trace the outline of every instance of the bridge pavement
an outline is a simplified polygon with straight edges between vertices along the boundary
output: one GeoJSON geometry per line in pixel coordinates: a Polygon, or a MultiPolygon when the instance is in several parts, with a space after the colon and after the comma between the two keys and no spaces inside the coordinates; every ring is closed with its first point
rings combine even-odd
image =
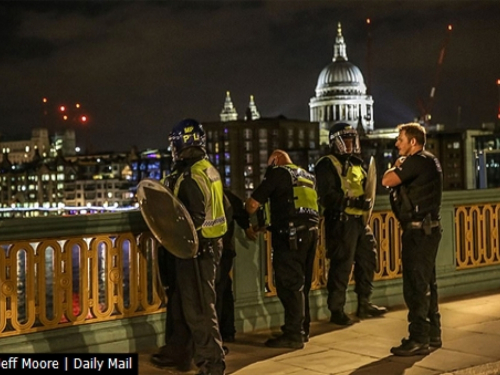
{"type": "MultiPolygon", "coordinates": [[[[407,334],[406,310],[404,306],[392,309],[382,318],[365,320],[346,328],[340,328],[326,321],[313,322],[311,329],[311,338],[304,349],[299,350],[266,348],[263,343],[272,332],[262,331],[236,335],[236,343],[228,343],[230,351],[226,358],[227,366],[226,374],[243,375],[389,375],[489,375],[500,374],[500,289],[486,293],[470,295],[455,299],[444,300],[440,303],[443,331],[443,347],[426,356],[404,357],[393,356],[390,352],[390,348],[399,344],[402,337],[407,334]]],[[[159,375],[196,374],[195,368],[188,372],[181,373],[170,369],[159,369],[149,364],[149,356],[156,350],[153,348],[139,352],[139,375],[159,375]]]]}

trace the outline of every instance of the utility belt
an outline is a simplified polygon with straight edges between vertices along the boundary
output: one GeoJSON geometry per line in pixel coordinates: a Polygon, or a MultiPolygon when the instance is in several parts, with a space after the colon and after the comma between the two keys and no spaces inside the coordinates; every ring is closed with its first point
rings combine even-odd
{"type": "Polygon", "coordinates": [[[360,215],[356,215],[348,214],[344,212],[339,212],[341,213],[336,214],[334,218],[339,221],[341,222],[345,222],[351,220],[361,219],[364,216],[360,215]]]}
{"type": "Polygon", "coordinates": [[[298,250],[298,240],[297,233],[304,231],[318,231],[318,225],[306,225],[306,224],[295,226],[294,222],[290,222],[288,228],[281,227],[277,228],[270,227],[271,234],[272,233],[283,235],[287,235],[289,239],[290,250],[298,250]]]}
{"type": "Polygon", "coordinates": [[[441,225],[440,221],[436,220],[432,220],[430,219],[430,215],[428,215],[421,221],[417,221],[407,222],[403,224],[403,228],[412,230],[419,229],[423,229],[426,235],[430,235],[432,233],[432,229],[435,228],[441,227],[441,225]]]}

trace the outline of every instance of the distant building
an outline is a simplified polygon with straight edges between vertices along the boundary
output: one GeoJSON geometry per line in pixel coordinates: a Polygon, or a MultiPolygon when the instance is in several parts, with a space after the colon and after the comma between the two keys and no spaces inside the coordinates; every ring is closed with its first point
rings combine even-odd
{"type": "Polygon", "coordinates": [[[45,157],[37,156],[30,162],[19,164],[14,164],[9,161],[9,155],[5,154],[0,164],[0,217],[28,217],[70,214],[81,214],[111,211],[118,208],[135,207],[135,197],[132,189],[136,184],[132,180],[132,173],[128,154],[106,154],[64,157],[60,150],[55,157],[45,157]]]}
{"type": "MultiPolygon", "coordinates": [[[[436,128],[427,131],[427,140],[425,149],[433,153],[440,160],[443,170],[443,190],[461,190],[491,187],[500,187],[500,136],[488,130],[468,130],[446,131],[444,129],[436,128]],[[491,145],[489,149],[484,148],[487,144],[491,145]],[[486,160],[481,166],[481,159],[486,160]],[[489,179],[485,176],[490,176],[489,183],[485,182],[489,179]],[[489,158],[483,155],[492,155],[489,158]]],[[[379,129],[361,138],[362,149],[365,161],[369,161],[370,155],[376,159],[379,181],[384,171],[391,167],[398,156],[398,152],[395,146],[395,140],[398,134],[397,129],[379,129]]],[[[389,192],[379,183],[378,193],[383,194],[389,192]]]]}
{"type": "Polygon", "coordinates": [[[31,133],[31,138],[27,139],[11,140],[5,140],[0,137],[0,149],[1,151],[0,160],[3,160],[5,154],[9,156],[9,161],[13,164],[18,164],[31,162],[37,154],[42,157],[46,157],[50,155],[51,145],[48,130],[41,128],[34,128],[31,133]]]}
{"type": "MultiPolygon", "coordinates": [[[[261,181],[267,167],[267,160],[272,151],[279,148],[288,152],[295,164],[310,170],[319,156],[319,128],[317,123],[301,120],[291,120],[282,116],[275,118],[261,118],[259,113],[259,117],[253,120],[239,120],[215,122],[202,122],[207,136],[207,153],[211,161],[221,174],[224,184],[242,197],[248,196],[261,181]]],[[[253,97],[251,97],[249,114],[258,114],[257,108],[252,106],[253,97]]],[[[226,95],[225,108],[229,108],[226,95]]]]}
{"type": "Polygon", "coordinates": [[[48,157],[55,157],[60,150],[64,156],[75,155],[76,142],[75,137],[75,133],[72,129],[50,135],[46,128],[34,128],[31,133],[31,138],[26,139],[6,140],[0,137],[0,162],[5,155],[9,155],[9,161],[13,164],[29,163],[35,158],[39,156],[43,158],[48,157]]]}
{"type": "Polygon", "coordinates": [[[47,214],[56,211],[64,206],[64,190],[67,182],[76,179],[76,170],[71,164],[66,162],[60,155],[54,158],[44,158],[38,157],[29,162],[15,165],[10,162],[8,157],[5,153],[0,168],[0,208],[5,210],[0,211],[0,217],[9,217],[18,216],[22,217],[31,216],[39,216],[41,208],[47,214]],[[17,213],[9,211],[12,209],[20,209],[17,213]]]}
{"type": "Polygon", "coordinates": [[[346,46],[339,22],[334,48],[334,55],[331,63],[326,66],[319,75],[315,91],[316,95],[309,100],[311,122],[318,122],[320,129],[320,141],[322,145],[328,144],[328,132],[332,125],[339,122],[345,122],[356,128],[361,135],[370,132],[374,129],[373,102],[371,95],[367,95],[367,90],[362,73],[358,67],[348,61],[346,46]]]}
{"type": "Polygon", "coordinates": [[[132,173],[128,154],[122,153],[108,153],[95,155],[75,156],[68,159],[75,165],[77,172],[77,178],[65,184],[64,204],[68,207],[73,207],[77,209],[83,207],[89,207],[89,209],[119,207],[129,207],[134,205],[134,194],[130,191],[134,185],[132,181],[132,173]]]}
{"type": "Polygon", "coordinates": [[[173,162],[172,156],[170,150],[164,149],[149,149],[139,152],[134,148],[130,153],[129,157],[131,172],[131,182],[133,185],[132,190],[135,194],[137,184],[142,180],[147,178],[156,180],[160,180],[167,175],[171,173],[173,162]]]}

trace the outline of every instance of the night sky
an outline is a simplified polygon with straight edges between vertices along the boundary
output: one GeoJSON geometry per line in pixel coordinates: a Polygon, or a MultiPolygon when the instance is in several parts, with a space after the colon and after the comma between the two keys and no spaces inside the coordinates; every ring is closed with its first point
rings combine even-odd
{"type": "Polygon", "coordinates": [[[349,60],[360,68],[367,84],[371,75],[371,93],[374,99],[375,128],[391,127],[419,116],[418,98],[426,100],[435,81],[439,54],[445,40],[448,23],[453,26],[439,78],[433,109],[433,120],[449,128],[479,128],[483,122],[495,122],[499,99],[500,57],[500,1],[275,1],[87,1],[0,2],[0,131],[4,140],[28,136],[32,128],[43,125],[42,97],[48,98],[48,108],[55,110],[62,104],[80,103],[89,120],[85,127],[77,122],[69,122],[65,125],[77,129],[77,143],[83,146],[85,139],[92,151],[127,151],[134,145],[140,149],[166,147],[169,129],[180,119],[190,117],[203,121],[217,121],[228,89],[241,119],[244,115],[250,95],[254,95],[257,107],[262,117],[285,116],[292,119],[309,120],[309,100],[314,94],[319,73],[332,60],[337,24],[341,22],[349,60]],[[366,24],[367,17],[373,20],[369,29],[366,24]]]}

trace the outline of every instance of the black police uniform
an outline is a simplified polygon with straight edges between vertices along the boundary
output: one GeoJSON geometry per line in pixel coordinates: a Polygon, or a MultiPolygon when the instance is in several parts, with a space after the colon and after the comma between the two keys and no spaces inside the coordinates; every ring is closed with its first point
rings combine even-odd
{"type": "Polygon", "coordinates": [[[408,156],[400,166],[393,170],[403,183],[392,189],[390,199],[393,210],[400,223],[402,230],[402,248],[403,290],[405,302],[409,310],[408,318],[410,339],[418,343],[427,344],[431,341],[431,346],[440,346],[441,336],[440,316],[438,308],[438,303],[435,262],[439,245],[442,235],[440,223],[440,211],[442,191],[442,170],[438,159],[429,152],[423,150],[413,155],[408,156]]]}
{"type": "MultiPolygon", "coordinates": [[[[267,169],[264,179],[251,196],[255,200],[263,205],[269,200],[271,225],[268,229],[272,233],[273,265],[277,294],[284,308],[284,324],[281,328],[285,337],[293,342],[302,343],[304,338],[308,338],[310,322],[309,303],[309,293],[311,285],[314,261],[317,243],[317,228],[319,217],[317,212],[302,213],[296,213],[294,205],[294,197],[292,179],[289,171],[283,166],[275,166],[267,169]],[[291,241],[290,234],[290,223],[296,231],[296,241],[291,241]]],[[[314,181],[314,177],[308,173],[308,177],[314,181]]]]}
{"type": "MultiPolygon", "coordinates": [[[[202,369],[202,373],[213,374],[224,374],[225,361],[215,308],[216,298],[215,286],[216,272],[220,261],[222,250],[222,238],[206,239],[198,232],[200,243],[200,249],[197,257],[193,259],[181,259],[167,253],[167,258],[174,261],[174,265],[169,267],[169,271],[175,273],[175,278],[167,275],[167,282],[171,284],[167,292],[168,299],[167,310],[166,344],[161,348],[159,353],[152,358],[153,363],[166,366],[174,365],[184,371],[189,369],[192,360],[202,369]]],[[[167,184],[171,189],[179,177],[184,174],[184,178],[180,185],[177,197],[184,204],[192,219],[195,227],[200,227],[205,217],[205,199],[197,183],[191,178],[189,173],[191,166],[203,158],[186,159],[176,162],[176,171],[167,180],[167,184]]]]}
{"type": "Polygon", "coordinates": [[[250,227],[249,216],[244,206],[244,202],[229,189],[225,188],[224,194],[229,203],[228,209],[225,210],[228,228],[223,237],[223,250],[216,282],[216,294],[217,298],[216,309],[219,322],[219,328],[223,341],[228,342],[232,342],[236,333],[234,313],[234,302],[233,285],[230,273],[233,266],[233,260],[236,255],[234,234],[235,228],[235,221],[242,229],[246,229],[250,227]]]}
{"type": "MultiPolygon", "coordinates": [[[[377,262],[376,242],[369,226],[364,224],[362,215],[349,215],[344,212],[346,206],[345,199],[345,193],[342,189],[341,177],[334,165],[329,158],[325,157],[318,161],[315,170],[317,181],[317,187],[320,204],[324,209],[326,244],[327,256],[330,260],[327,285],[328,295],[328,307],[332,314],[332,321],[344,325],[352,324],[352,321],[343,313],[346,300],[346,293],[353,264],[354,263],[355,292],[359,300],[368,303],[373,289],[373,278],[377,262]]],[[[332,155],[341,163],[347,175],[347,169],[353,166],[362,166],[362,160],[355,155],[341,154],[332,155]]]]}

